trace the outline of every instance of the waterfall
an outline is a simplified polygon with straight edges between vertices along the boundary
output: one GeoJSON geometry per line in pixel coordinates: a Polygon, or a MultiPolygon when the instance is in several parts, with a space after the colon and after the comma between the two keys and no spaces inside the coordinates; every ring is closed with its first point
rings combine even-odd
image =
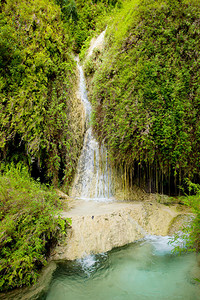
{"type": "Polygon", "coordinates": [[[87,58],[89,58],[92,54],[95,49],[98,49],[99,50],[103,48],[104,44],[104,38],[107,28],[106,26],[106,29],[96,38],[94,40],[94,37],[91,41],[90,48],[89,46],[87,58]]]}
{"type": "Polygon", "coordinates": [[[91,122],[91,116],[92,108],[90,103],[88,100],[85,82],[83,70],[77,57],[77,65],[79,72],[79,91],[81,99],[85,109],[85,114],[86,132],[84,138],[83,148],[78,164],[77,169],[77,173],[75,177],[71,193],[71,197],[75,198],[88,200],[107,201],[113,196],[112,190],[111,179],[111,168],[109,167],[107,153],[106,149],[102,144],[100,148],[98,141],[94,137],[92,131],[91,122]]]}

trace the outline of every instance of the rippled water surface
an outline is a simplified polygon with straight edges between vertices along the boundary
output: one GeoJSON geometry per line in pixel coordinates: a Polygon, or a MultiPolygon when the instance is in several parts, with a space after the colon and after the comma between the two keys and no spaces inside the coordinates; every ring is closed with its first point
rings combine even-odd
{"type": "Polygon", "coordinates": [[[195,300],[200,299],[200,289],[199,284],[193,279],[200,274],[195,253],[179,256],[171,254],[172,246],[168,244],[169,237],[163,237],[149,236],[144,240],[112,251],[105,254],[97,255],[92,255],[80,260],[58,264],[57,270],[55,272],[47,294],[39,299],[54,300],[84,300],[88,299],[101,300],[130,300],[157,299],[161,300],[168,299],[195,300]]]}

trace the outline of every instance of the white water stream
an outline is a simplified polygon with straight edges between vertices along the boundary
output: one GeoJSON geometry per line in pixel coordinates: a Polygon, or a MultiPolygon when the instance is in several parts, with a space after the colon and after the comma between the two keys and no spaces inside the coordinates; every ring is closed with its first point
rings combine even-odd
{"type": "Polygon", "coordinates": [[[102,144],[100,148],[98,141],[93,137],[92,128],[90,123],[91,119],[92,108],[90,103],[88,100],[83,70],[77,58],[77,64],[79,72],[80,80],[79,93],[83,104],[85,109],[85,113],[86,131],[84,138],[84,142],[82,152],[78,163],[77,170],[71,193],[71,197],[85,200],[108,201],[112,198],[113,194],[112,192],[111,177],[111,170],[108,163],[107,155],[107,151],[102,144]]]}
{"type": "Polygon", "coordinates": [[[102,32],[101,33],[97,38],[92,40],[91,43],[90,48],[89,46],[87,58],[90,57],[95,49],[99,49],[100,47],[100,50],[103,46],[104,42],[104,37],[106,32],[107,26],[106,29],[102,32]]]}
{"type": "MultiPolygon", "coordinates": [[[[48,300],[58,299],[62,300],[66,299],[77,300],[82,299],[111,300],[115,299],[124,300],[141,300],[145,299],[154,300],[168,299],[173,300],[179,299],[188,300],[195,300],[200,299],[200,292],[198,283],[193,279],[199,272],[198,264],[196,260],[195,254],[180,256],[170,254],[173,247],[169,242],[169,237],[154,236],[148,235],[140,241],[123,248],[115,249],[110,252],[97,255],[90,255],[81,259],[66,263],[60,264],[55,274],[48,292],[43,299],[48,300]]],[[[82,153],[78,164],[78,168],[72,191],[72,197],[89,200],[108,201],[113,195],[111,177],[111,170],[108,164],[106,149],[98,144],[93,135],[90,123],[92,109],[87,97],[83,71],[78,61],[77,61],[80,77],[80,96],[85,107],[86,117],[86,131],[82,153]]]]}
{"type": "MultiPolygon", "coordinates": [[[[198,283],[193,278],[199,274],[198,264],[194,254],[180,256],[171,254],[173,246],[169,244],[169,237],[155,236],[148,235],[143,239],[130,245],[97,255],[92,254],[81,259],[59,263],[47,292],[42,295],[38,300],[64,300],[68,299],[73,300],[84,300],[88,299],[103,300],[162,300],[167,299],[174,300],[178,299],[187,300],[195,300],[199,299],[200,292],[198,283]]],[[[92,109],[87,97],[83,71],[78,60],[77,63],[80,75],[80,96],[85,107],[86,121],[86,130],[82,152],[79,161],[76,175],[71,195],[73,197],[88,200],[107,201],[113,196],[111,180],[111,172],[108,162],[105,148],[99,146],[93,135],[90,123],[92,109]]]]}
{"type": "MultiPolygon", "coordinates": [[[[169,242],[169,237],[147,235],[144,239],[120,248],[114,249],[108,252],[96,255],[90,255],[81,259],[63,262],[58,263],[50,284],[47,289],[42,290],[39,296],[28,298],[22,295],[20,298],[16,296],[2,298],[8,300],[14,299],[21,300],[29,299],[48,300],[86,300],[90,299],[101,300],[176,300],[196,300],[200,299],[200,287],[197,281],[193,278],[200,277],[199,268],[199,258],[193,253],[178,256],[171,253],[173,247],[169,242]]],[[[86,130],[82,152],[79,161],[76,175],[71,194],[72,197],[88,200],[105,201],[109,201],[113,196],[113,191],[111,173],[111,169],[109,166],[105,147],[99,145],[93,135],[90,123],[92,107],[87,97],[83,71],[77,58],[77,64],[80,76],[80,85],[79,90],[81,98],[85,108],[85,114],[86,130]]]]}
{"type": "MultiPolygon", "coordinates": [[[[173,246],[169,243],[170,237],[146,235],[144,239],[120,248],[116,248],[108,252],[95,255],[92,254],[81,259],[69,261],[58,262],[50,284],[47,289],[42,291],[39,296],[30,299],[45,300],[86,300],[90,299],[101,300],[180,300],[196,300],[200,299],[200,287],[198,282],[193,279],[200,276],[199,269],[199,258],[193,253],[178,256],[171,253],[173,246]]],[[[85,85],[83,71],[78,60],[77,62],[78,67],[80,74],[80,95],[85,107],[86,117],[86,130],[83,149],[78,165],[78,168],[71,195],[72,197],[90,200],[107,201],[112,197],[111,172],[109,167],[105,148],[99,146],[92,133],[92,129],[90,124],[91,112],[91,105],[88,100],[85,85]]],[[[6,298],[9,299],[29,299],[31,298],[6,298]]]]}

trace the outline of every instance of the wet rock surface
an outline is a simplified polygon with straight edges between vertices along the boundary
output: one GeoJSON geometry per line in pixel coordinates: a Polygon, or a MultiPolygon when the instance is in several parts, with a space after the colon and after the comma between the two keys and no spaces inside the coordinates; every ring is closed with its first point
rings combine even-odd
{"type": "Polygon", "coordinates": [[[72,219],[72,228],[68,232],[66,239],[62,241],[52,253],[52,260],[71,260],[83,257],[92,253],[94,254],[108,251],[116,247],[119,247],[130,243],[140,239],[149,234],[165,236],[174,233],[182,223],[181,218],[185,219],[188,213],[180,212],[177,208],[177,204],[170,207],[162,204],[149,202],[105,202],[87,201],[75,200],[71,202],[71,210],[68,212],[63,212],[61,217],[72,219]],[[178,223],[173,221],[179,219],[178,223]]]}

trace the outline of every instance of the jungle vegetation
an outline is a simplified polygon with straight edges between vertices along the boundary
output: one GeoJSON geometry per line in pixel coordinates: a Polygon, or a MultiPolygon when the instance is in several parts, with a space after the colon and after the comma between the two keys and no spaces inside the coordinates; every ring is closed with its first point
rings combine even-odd
{"type": "Polygon", "coordinates": [[[72,36],[72,45],[73,49],[76,53],[80,53],[83,49],[81,48],[87,48],[92,36],[96,35],[105,29],[107,22],[109,16],[112,16],[113,9],[116,7],[121,7],[121,0],[95,0],[91,1],[77,0],[56,0],[61,7],[62,13],[62,18],[68,31],[72,36]]]}
{"type": "Polygon", "coordinates": [[[94,108],[93,121],[94,130],[100,142],[104,142],[108,148],[113,163],[126,169],[127,180],[132,179],[147,191],[151,191],[173,195],[181,194],[181,188],[185,187],[184,181],[185,177],[196,183],[199,181],[200,161],[200,60],[199,52],[200,23],[200,0],[157,0],[131,0],[125,2],[122,8],[115,13],[107,30],[106,45],[103,53],[94,53],[92,58],[85,63],[85,72],[88,77],[90,96],[94,108]]]}
{"type": "Polygon", "coordinates": [[[82,1],[38,0],[2,0],[0,4],[0,266],[0,291],[32,284],[36,281],[40,270],[46,262],[51,249],[68,224],[56,216],[61,205],[51,185],[45,186],[40,183],[51,184],[55,187],[62,185],[67,192],[73,177],[82,145],[83,136],[81,103],[76,96],[77,82],[75,56],[80,50],[90,32],[95,31],[97,20],[101,14],[105,14],[114,3],[91,3],[82,1]]]}
{"type": "Polygon", "coordinates": [[[7,163],[23,161],[29,167],[30,171],[35,178],[39,177],[44,182],[52,182],[56,185],[63,181],[70,182],[73,174],[81,147],[82,140],[79,126],[73,113],[73,90],[76,84],[75,69],[75,63],[72,56],[71,45],[69,35],[65,30],[61,18],[61,8],[52,1],[43,0],[19,1],[9,0],[1,4],[0,27],[0,117],[1,121],[0,128],[0,159],[7,163]]]}
{"type": "Polygon", "coordinates": [[[0,266],[0,291],[28,285],[35,283],[41,269],[46,263],[51,248],[56,244],[57,240],[66,230],[70,223],[70,219],[65,221],[56,216],[62,207],[61,203],[55,191],[51,188],[41,184],[31,178],[27,168],[20,164],[15,167],[13,164],[8,167],[2,166],[0,176],[0,266]]]}
{"type": "Polygon", "coordinates": [[[94,52],[92,57],[85,62],[85,72],[87,76],[89,93],[93,106],[93,128],[98,140],[107,146],[111,161],[116,168],[124,170],[124,180],[130,184],[135,183],[148,192],[156,192],[176,196],[184,195],[177,200],[191,208],[195,217],[184,230],[184,236],[187,244],[186,250],[199,251],[200,233],[200,195],[199,191],[200,153],[200,46],[200,0],[130,0],[124,2],[121,8],[115,12],[108,26],[106,35],[105,48],[102,52],[98,51],[94,52]]]}
{"type": "Polygon", "coordinates": [[[61,220],[54,217],[60,204],[53,188],[42,185],[40,182],[52,184],[56,186],[64,184],[67,192],[73,177],[82,145],[83,132],[80,113],[76,111],[80,104],[74,96],[77,82],[74,55],[81,52],[82,57],[91,38],[107,27],[105,48],[103,52],[94,52],[93,57],[85,63],[85,72],[88,79],[89,95],[94,108],[93,121],[94,131],[99,141],[106,144],[113,165],[124,168],[127,182],[135,182],[147,191],[178,195],[186,187],[187,191],[197,195],[185,198],[184,203],[192,206],[197,217],[191,227],[191,246],[199,252],[199,186],[190,183],[199,183],[200,159],[200,95],[199,48],[200,0],[194,0],[96,0],[90,1],[76,0],[2,0],[0,6],[0,193],[0,290],[8,289],[34,283],[42,266],[46,263],[49,251],[67,225],[61,220]],[[185,183],[187,177],[190,184],[185,183]]]}
{"type": "Polygon", "coordinates": [[[0,160],[7,163],[23,161],[28,166],[34,178],[40,178],[42,182],[52,182],[55,186],[64,183],[67,191],[73,177],[82,145],[81,115],[77,108],[81,104],[75,99],[76,80],[74,55],[78,53],[86,40],[96,28],[96,24],[100,24],[101,17],[114,6],[115,2],[97,2],[66,0],[49,1],[45,0],[24,0],[20,1],[8,0],[1,1],[0,14],[0,115],[1,122],[0,127],[0,160]]]}

